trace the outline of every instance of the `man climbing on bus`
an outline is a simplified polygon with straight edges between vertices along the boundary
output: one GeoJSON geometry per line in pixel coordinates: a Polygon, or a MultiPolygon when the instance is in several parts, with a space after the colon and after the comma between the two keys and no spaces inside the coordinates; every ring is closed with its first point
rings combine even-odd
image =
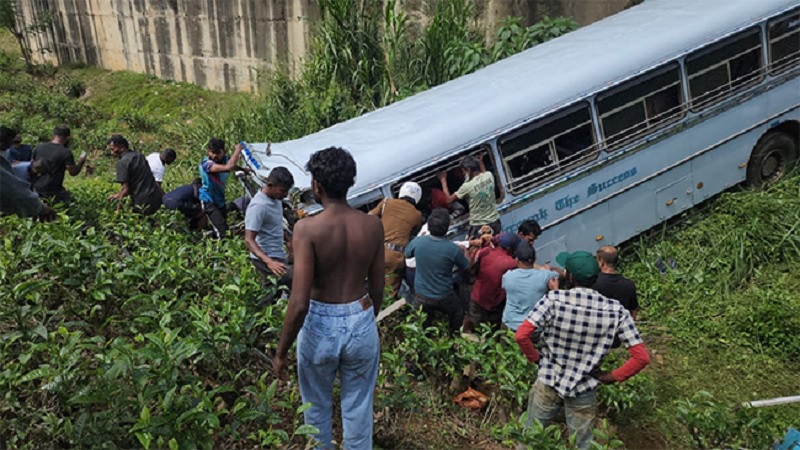
{"type": "Polygon", "coordinates": [[[499,214],[497,210],[495,198],[495,182],[493,174],[487,170],[483,161],[484,153],[477,158],[468,155],[462,158],[460,165],[467,179],[456,192],[451,194],[448,187],[446,172],[439,172],[437,176],[449,203],[459,199],[466,200],[469,208],[469,224],[468,237],[473,238],[479,235],[481,226],[489,224],[495,235],[499,234],[501,227],[499,214]]]}
{"type": "Polygon", "coordinates": [[[422,195],[422,189],[416,182],[405,182],[400,189],[397,199],[385,199],[368,213],[380,217],[384,227],[385,255],[385,282],[390,291],[388,295],[392,298],[396,297],[404,276],[405,264],[405,258],[404,251],[411,237],[416,235],[422,225],[422,216],[416,207],[422,195]]]}

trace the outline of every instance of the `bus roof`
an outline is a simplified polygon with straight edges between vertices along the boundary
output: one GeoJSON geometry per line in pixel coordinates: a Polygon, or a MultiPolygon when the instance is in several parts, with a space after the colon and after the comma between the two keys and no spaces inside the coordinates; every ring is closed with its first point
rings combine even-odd
{"type": "Polygon", "coordinates": [[[563,104],[568,103],[723,36],[764,17],[800,4],[797,0],[647,0],[640,5],[488,66],[480,70],[390,105],[299,139],[271,145],[272,157],[263,155],[265,144],[250,144],[266,169],[283,164],[293,171],[298,187],[309,187],[311,178],[300,170],[313,152],[331,146],[343,147],[352,153],[358,165],[358,177],[350,195],[358,195],[438,158],[450,156],[452,152],[496,134],[512,125],[529,120],[563,104]]]}

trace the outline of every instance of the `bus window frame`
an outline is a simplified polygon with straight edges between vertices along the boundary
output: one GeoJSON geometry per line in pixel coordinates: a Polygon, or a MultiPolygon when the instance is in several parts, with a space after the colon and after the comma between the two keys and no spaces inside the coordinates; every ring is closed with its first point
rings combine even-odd
{"type": "Polygon", "coordinates": [[[683,69],[677,60],[673,59],[657,67],[651,69],[605,91],[599,92],[594,96],[597,110],[597,119],[602,141],[602,148],[609,154],[615,153],[632,143],[643,139],[652,134],[684,119],[687,113],[687,103],[684,97],[685,91],[683,69]],[[654,91],[649,91],[646,95],[638,97],[609,111],[601,113],[600,103],[604,100],[619,93],[663,75],[674,70],[677,75],[677,80],[654,91]],[[618,132],[610,137],[611,139],[629,132],[644,124],[643,129],[613,142],[609,142],[603,120],[607,117],[629,108],[638,103],[642,103],[645,115],[645,120],[618,132]],[[651,126],[650,122],[663,114],[659,114],[652,117],[648,116],[648,99],[668,89],[676,87],[679,96],[676,108],[672,108],[666,111],[671,112],[678,108],[678,112],[666,117],[662,117],[651,126]]]}
{"type": "Polygon", "coordinates": [[[700,112],[728,99],[763,81],[766,71],[763,58],[764,50],[763,31],[759,25],[754,25],[725,38],[711,45],[699,49],[685,56],[685,73],[687,89],[689,96],[688,103],[692,112],[700,112]],[[752,47],[694,73],[690,73],[689,68],[690,62],[708,55],[748,37],[749,34],[756,34],[758,47],[752,47]],[[726,67],[727,83],[703,94],[703,96],[708,96],[712,92],[717,91],[724,87],[725,89],[716,93],[711,97],[695,99],[692,93],[692,80],[720,67],[726,67]],[[758,59],[759,68],[742,78],[735,80],[731,79],[731,61],[758,49],[758,59]],[[746,80],[734,88],[734,83],[741,80],[746,80]]]}
{"type": "MultiPolygon", "coordinates": [[[[411,172],[395,181],[389,183],[389,190],[393,198],[397,198],[401,185],[406,182],[412,181],[421,185],[430,180],[436,180],[439,172],[452,170],[458,168],[461,160],[464,156],[471,156],[478,157],[483,154],[490,159],[491,166],[494,170],[486,169],[494,176],[496,189],[499,190],[499,196],[495,195],[495,200],[496,204],[500,204],[505,200],[506,194],[498,168],[497,159],[493,153],[491,144],[487,141],[479,144],[469,146],[467,150],[456,152],[449,156],[411,172]],[[420,179],[421,174],[426,176],[420,179]]],[[[454,189],[451,193],[455,193],[454,189]]]]}
{"type": "Polygon", "coordinates": [[[519,195],[533,188],[565,174],[584,164],[585,162],[596,158],[600,149],[595,131],[594,113],[590,102],[587,98],[563,107],[556,111],[540,117],[529,123],[508,132],[496,139],[497,152],[502,161],[504,170],[506,174],[506,190],[515,195],[519,195]],[[508,156],[503,155],[502,148],[504,143],[530,133],[539,128],[549,125],[570,115],[578,112],[584,108],[589,119],[555,135],[550,136],[508,156]],[[567,157],[575,159],[564,164],[561,163],[555,141],[559,138],[587,125],[592,144],[588,147],[567,157]],[[514,177],[510,161],[543,146],[546,144],[551,163],[519,177],[514,177]],[[551,169],[551,173],[540,176],[535,176],[531,174],[544,172],[551,169]]]}
{"type": "Polygon", "coordinates": [[[780,64],[776,64],[776,61],[773,61],[773,44],[788,38],[792,36],[796,39],[800,40],[800,26],[795,30],[785,34],[777,39],[773,39],[771,35],[773,27],[778,23],[785,20],[789,20],[794,17],[800,22],[800,6],[769,20],[765,24],[767,51],[768,55],[767,66],[769,74],[775,76],[789,71],[800,65],[800,52],[790,55],[789,59],[780,64]]]}

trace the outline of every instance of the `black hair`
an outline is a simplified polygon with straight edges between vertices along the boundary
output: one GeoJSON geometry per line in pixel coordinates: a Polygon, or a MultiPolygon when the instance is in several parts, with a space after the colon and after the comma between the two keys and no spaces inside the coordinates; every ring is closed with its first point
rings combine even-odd
{"type": "Polygon", "coordinates": [[[313,153],[304,168],[312,175],[312,179],[316,181],[324,190],[327,196],[333,199],[342,199],[346,198],[348,189],[355,183],[356,171],[356,164],[352,156],[347,150],[336,147],[330,147],[313,153]]]}
{"type": "Polygon", "coordinates": [[[472,156],[468,155],[462,158],[460,162],[460,166],[465,169],[471,172],[480,172],[480,164],[476,158],[472,156]]]}
{"type": "Polygon", "coordinates": [[[536,220],[530,219],[522,222],[518,228],[518,233],[524,236],[532,234],[537,237],[541,235],[542,231],[541,227],[536,220]]]}
{"type": "Polygon", "coordinates": [[[535,262],[536,258],[536,253],[534,248],[525,240],[521,240],[518,244],[516,250],[515,248],[514,257],[523,262],[527,263],[531,263],[535,262]]]}
{"type": "Polygon", "coordinates": [[[66,126],[61,125],[54,127],[53,135],[56,136],[64,138],[70,137],[71,133],[70,129],[66,126]]]}
{"type": "Polygon", "coordinates": [[[10,147],[14,138],[18,133],[14,130],[4,126],[0,126],[0,151],[3,151],[10,147]]]}
{"type": "Polygon", "coordinates": [[[428,230],[432,236],[441,237],[446,236],[450,223],[450,216],[448,210],[444,208],[436,208],[431,213],[427,220],[428,230]]]}
{"type": "Polygon", "coordinates": [[[208,150],[215,154],[219,154],[225,152],[225,140],[213,138],[209,140],[208,146],[208,150]]]}
{"type": "Polygon", "coordinates": [[[129,143],[122,135],[116,134],[110,137],[108,141],[108,144],[113,144],[114,146],[118,146],[123,148],[125,149],[129,149],[129,143]]]}
{"type": "Polygon", "coordinates": [[[580,287],[591,288],[596,282],[598,277],[594,276],[587,280],[580,280],[572,274],[570,274],[573,283],[572,284],[576,287],[580,287]]]}
{"type": "Polygon", "coordinates": [[[280,166],[272,169],[267,178],[267,182],[273,185],[282,187],[291,188],[294,184],[294,179],[290,171],[286,167],[280,166]]]}
{"type": "Polygon", "coordinates": [[[177,157],[176,151],[171,148],[167,148],[162,151],[162,155],[168,160],[172,160],[174,161],[177,157]]]}

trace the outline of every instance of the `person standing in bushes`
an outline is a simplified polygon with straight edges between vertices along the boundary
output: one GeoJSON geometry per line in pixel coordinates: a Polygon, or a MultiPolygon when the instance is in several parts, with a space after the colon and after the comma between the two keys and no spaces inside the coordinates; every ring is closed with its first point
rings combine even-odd
{"type": "MultiPolygon", "coordinates": [[[[284,249],[285,236],[283,224],[283,201],[294,184],[293,176],[286,167],[275,167],[269,174],[265,185],[250,201],[245,214],[245,244],[250,253],[250,261],[264,277],[273,276],[277,277],[279,286],[291,287],[293,268],[287,264],[287,255],[284,249]]],[[[269,292],[262,302],[272,301],[275,297],[269,292]]]]}
{"type": "Polygon", "coordinates": [[[8,150],[8,159],[12,164],[23,162],[30,162],[32,159],[32,150],[31,146],[22,143],[22,137],[18,134],[11,140],[11,146],[8,150]]]}
{"type": "Polygon", "coordinates": [[[35,192],[31,190],[31,185],[16,176],[9,162],[4,157],[0,157],[0,213],[5,214],[12,214],[22,217],[36,217],[44,221],[54,219],[55,213],[53,209],[43,202],[35,192]]]}
{"type": "Polygon", "coordinates": [[[177,156],[175,150],[170,148],[166,148],[160,153],[153,152],[146,158],[151,171],[159,189],[163,191],[162,184],[166,169],[165,165],[170,165],[175,161],[177,156]]]}
{"type": "Polygon", "coordinates": [[[405,253],[406,258],[415,258],[415,265],[414,293],[410,303],[414,306],[420,308],[429,315],[427,322],[431,321],[431,313],[435,311],[443,312],[448,316],[450,332],[454,335],[462,324],[464,313],[461,300],[453,288],[453,267],[463,270],[469,268],[470,263],[463,250],[459,246],[445,238],[450,224],[450,215],[446,209],[439,208],[432,211],[427,221],[428,235],[418,236],[406,246],[405,253]]]}
{"type": "Polygon", "coordinates": [[[596,390],[599,385],[623,381],[635,375],[650,363],[650,355],[628,311],[616,300],[606,298],[591,288],[597,280],[599,267],[594,255],[583,250],[572,253],[561,252],[555,259],[565,270],[565,277],[573,288],[568,290],[553,290],[540,299],[515,333],[515,340],[529,361],[539,365],[537,378],[530,392],[528,404],[528,427],[537,419],[545,428],[554,420],[563,406],[570,433],[576,433],[576,447],[582,450],[589,449],[597,416],[596,390]],[[601,361],[611,348],[616,335],[630,351],[631,358],[620,367],[610,372],[600,371],[601,361]],[[537,351],[531,337],[540,328],[542,354],[537,351]]]}
{"type": "Polygon", "coordinates": [[[180,186],[164,194],[162,201],[165,208],[181,212],[188,221],[189,229],[192,230],[203,229],[207,224],[207,219],[202,209],[201,203],[198,197],[199,191],[201,185],[201,181],[198,177],[190,184],[180,186]]]}
{"type": "Polygon", "coordinates": [[[59,126],[54,129],[52,141],[38,145],[33,151],[33,161],[40,161],[42,173],[34,179],[33,186],[42,198],[52,199],[57,203],[68,203],[72,200],[69,193],[63,186],[64,177],[66,171],[72,176],[78,176],[86,160],[86,152],[81,154],[76,164],[72,153],[68,147],[71,140],[71,133],[69,127],[59,126]]]}
{"type": "Polygon", "coordinates": [[[535,268],[536,251],[528,242],[523,240],[517,247],[514,253],[517,268],[505,273],[502,278],[502,286],[506,293],[506,302],[503,312],[502,321],[504,325],[515,332],[528,315],[534,304],[550,290],[558,289],[559,274],[554,271],[535,268]]]}
{"type": "Polygon", "coordinates": [[[112,135],[108,141],[107,147],[118,160],[116,170],[116,182],[120,183],[121,187],[119,192],[110,196],[108,201],[117,201],[117,210],[121,209],[125,197],[130,196],[133,203],[134,210],[144,215],[152,215],[162,206],[162,194],[156,183],[145,157],[141,153],[130,150],[128,141],[122,135],[112,135]]]}
{"type": "Polygon", "coordinates": [[[369,214],[379,216],[384,227],[384,240],[386,248],[385,255],[385,271],[386,283],[389,288],[389,297],[396,298],[403,278],[406,265],[404,251],[411,237],[419,231],[422,225],[422,216],[416,207],[422,195],[422,188],[415,182],[406,182],[400,188],[397,199],[385,199],[369,212],[369,214]]]}
{"type": "Polygon", "coordinates": [[[207,155],[201,162],[199,168],[202,184],[199,190],[199,197],[204,212],[212,227],[215,238],[220,239],[227,237],[229,228],[227,222],[227,213],[228,209],[225,200],[225,188],[229,173],[236,170],[246,170],[237,165],[243,148],[242,144],[236,144],[233,153],[229,158],[226,153],[224,139],[210,139],[207,148],[207,155]]]}
{"type": "Polygon", "coordinates": [[[605,297],[617,300],[625,309],[629,311],[633,319],[636,320],[639,308],[639,306],[635,283],[617,272],[617,268],[619,260],[619,254],[617,249],[612,246],[602,246],[597,251],[596,256],[600,269],[600,273],[593,288],[605,297]]]}
{"type": "Polygon", "coordinates": [[[488,245],[479,250],[475,258],[473,271],[476,275],[470,298],[468,313],[463,322],[463,333],[472,333],[475,327],[484,322],[499,326],[506,299],[506,292],[502,286],[502,280],[505,273],[516,268],[517,264],[512,255],[521,241],[515,233],[503,233],[496,238],[497,245],[488,245]]]}
{"type": "Polygon", "coordinates": [[[273,361],[275,375],[283,377],[288,351],[297,337],[297,373],[302,402],[312,404],[304,413],[305,423],[320,430],[314,437],[324,449],[333,449],[332,416],[334,381],[339,372],[344,449],[353,450],[371,450],[373,431],[373,397],[379,368],[380,346],[375,317],[382,305],[384,284],[384,234],[380,220],[351,207],[347,202],[347,191],[355,183],[356,163],[346,150],[333,147],[313,153],[305,168],[312,176],[311,186],[315,196],[325,209],[318,215],[300,220],[295,224],[293,243],[295,267],[292,289],[280,339],[273,361]]]}

